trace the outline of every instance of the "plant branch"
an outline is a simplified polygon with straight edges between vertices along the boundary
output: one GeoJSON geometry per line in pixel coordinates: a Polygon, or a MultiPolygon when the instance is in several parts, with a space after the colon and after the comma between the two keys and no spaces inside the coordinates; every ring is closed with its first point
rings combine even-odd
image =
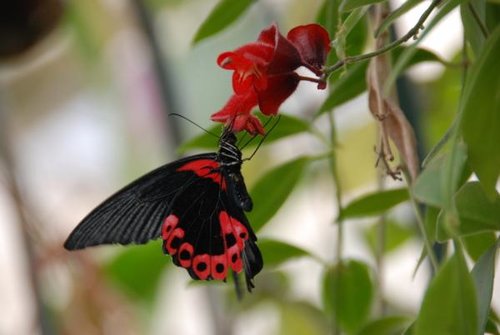
{"type": "Polygon", "coordinates": [[[443,1],[441,0],[433,0],[429,7],[423,13],[414,27],[409,30],[405,35],[398,39],[372,52],[360,55],[354,56],[349,56],[343,59],[338,61],[333,65],[324,69],[325,76],[329,75],[340,68],[346,65],[355,63],[369,59],[375,57],[388,51],[402,44],[412,38],[416,39],[420,30],[424,29],[424,24],[427,19],[435,8],[443,1]]]}

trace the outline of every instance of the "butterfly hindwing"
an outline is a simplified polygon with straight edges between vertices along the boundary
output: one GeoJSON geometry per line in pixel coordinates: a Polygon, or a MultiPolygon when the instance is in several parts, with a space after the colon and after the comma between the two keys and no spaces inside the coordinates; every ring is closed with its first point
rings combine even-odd
{"type": "MultiPolygon", "coordinates": [[[[162,232],[164,251],[172,256],[174,263],[187,269],[191,276],[196,279],[226,279],[229,270],[239,273],[243,270],[248,270],[243,261],[246,246],[251,244],[255,245],[256,238],[242,210],[229,195],[227,188],[229,175],[216,161],[207,161],[200,160],[186,163],[180,170],[191,171],[200,178],[191,184],[188,192],[183,192],[178,195],[163,225],[162,232]]],[[[251,256],[254,260],[252,269],[255,274],[261,269],[263,263],[259,252],[256,248],[246,249],[253,254],[251,256]]]]}

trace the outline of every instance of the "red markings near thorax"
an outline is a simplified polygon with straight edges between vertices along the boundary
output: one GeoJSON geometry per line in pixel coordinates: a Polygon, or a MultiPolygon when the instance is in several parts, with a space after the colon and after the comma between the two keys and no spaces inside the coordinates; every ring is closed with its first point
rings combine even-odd
{"type": "Polygon", "coordinates": [[[209,178],[219,185],[221,185],[222,190],[226,190],[226,183],[220,171],[220,165],[217,161],[209,159],[198,159],[187,163],[178,168],[177,171],[190,171],[194,172],[198,176],[204,178],[209,178]]]}

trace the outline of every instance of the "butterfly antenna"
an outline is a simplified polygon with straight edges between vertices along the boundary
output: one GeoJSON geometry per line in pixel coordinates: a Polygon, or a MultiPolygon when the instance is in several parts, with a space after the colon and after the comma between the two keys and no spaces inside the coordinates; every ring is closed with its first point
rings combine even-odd
{"type": "MultiPolygon", "coordinates": [[[[257,145],[255,149],[251,155],[247,158],[244,159],[244,161],[249,160],[251,160],[254,156],[265,140],[268,136],[273,130],[276,127],[280,120],[281,116],[279,114],[276,120],[269,130],[266,132],[257,145]]],[[[252,139],[256,137],[254,136],[251,140],[246,143],[245,146],[248,145],[252,139]]],[[[268,120],[265,125],[266,126],[272,120],[268,120]]],[[[243,149],[244,147],[244,146],[242,147],[243,149]]]]}
{"type": "Polygon", "coordinates": [[[188,118],[180,114],[176,113],[169,113],[168,116],[173,116],[181,118],[197,127],[206,133],[218,138],[219,138],[219,135],[215,134],[212,132],[204,128],[200,125],[188,118]]]}

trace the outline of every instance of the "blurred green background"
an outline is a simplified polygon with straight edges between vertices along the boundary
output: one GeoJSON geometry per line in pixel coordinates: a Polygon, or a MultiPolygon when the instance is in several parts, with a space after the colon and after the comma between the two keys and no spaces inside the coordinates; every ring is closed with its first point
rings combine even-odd
{"type": "MultiPolygon", "coordinates": [[[[195,44],[194,35],[217,1],[195,0],[152,0],[22,1],[2,10],[0,74],[0,126],[2,150],[0,165],[0,269],[0,334],[329,334],[332,328],[320,293],[326,264],[334,261],[336,232],[333,222],[337,214],[328,162],[319,160],[304,173],[293,193],[268,224],[258,232],[266,266],[256,278],[256,290],[238,303],[231,283],[193,283],[185,271],[172,265],[169,257],[163,255],[159,240],[144,246],[107,246],[71,253],[61,248],[66,237],[86,213],[118,188],[155,167],[178,157],[177,146],[201,132],[195,125],[167,114],[179,113],[205,128],[212,127],[208,117],[222,107],[231,93],[231,73],[216,67],[217,54],[254,40],[261,30],[276,21],[284,32],[297,25],[315,21],[323,1],[258,1],[228,30],[195,44]],[[281,250],[276,240],[285,242],[281,250]]],[[[408,316],[416,315],[428,278],[427,267],[412,276],[422,244],[417,240],[410,207],[403,203],[389,214],[384,277],[379,283],[375,271],[376,219],[347,220],[343,256],[353,260],[345,265],[355,275],[352,289],[360,302],[352,313],[368,313],[381,307],[371,304],[374,294],[383,295],[384,307],[400,318],[392,320],[395,325],[408,324],[408,316]]],[[[377,187],[374,146],[377,142],[377,132],[363,93],[335,110],[339,146],[337,152],[340,179],[346,202],[377,187]]],[[[460,72],[433,62],[412,67],[409,72],[414,97],[424,129],[419,129],[422,144],[428,148],[435,144],[448,127],[454,115],[460,91],[460,72]]],[[[266,171],[298,156],[322,153],[322,144],[311,136],[299,135],[265,145],[242,169],[250,190],[266,171]]],[[[461,35],[458,13],[454,12],[422,43],[450,61],[458,52],[461,35]]],[[[281,107],[284,114],[307,119],[322,105],[327,93],[317,91],[313,84],[302,83],[297,92],[281,107]]],[[[412,25],[419,12],[418,8],[403,17],[397,29],[403,31],[412,25]]],[[[365,36],[370,29],[365,23],[360,29],[359,53],[370,47],[365,36]]],[[[317,119],[314,126],[323,132],[327,116],[317,119]]],[[[389,182],[387,187],[402,187],[401,183],[389,182]]]]}

